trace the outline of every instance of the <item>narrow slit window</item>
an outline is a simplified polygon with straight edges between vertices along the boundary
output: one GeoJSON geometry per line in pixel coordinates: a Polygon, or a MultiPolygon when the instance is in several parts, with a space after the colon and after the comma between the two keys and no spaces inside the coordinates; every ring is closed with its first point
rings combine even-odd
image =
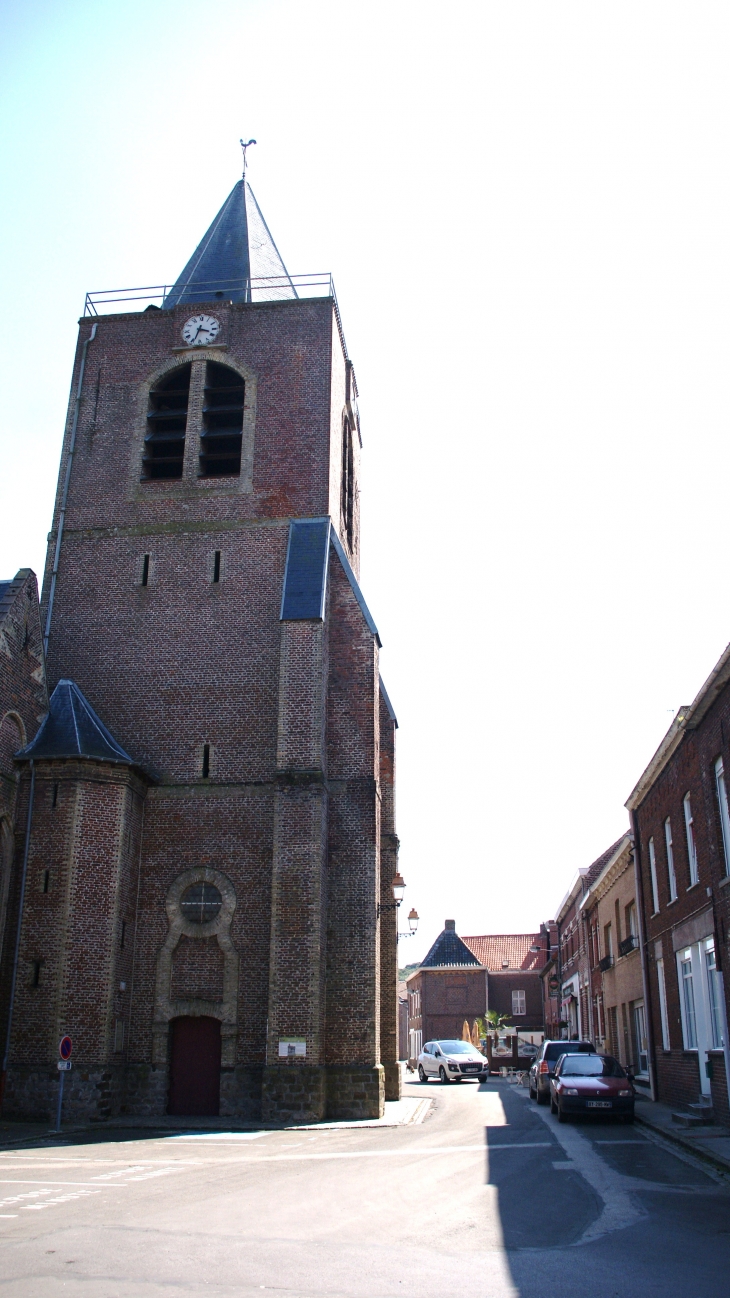
{"type": "Polygon", "coordinates": [[[52,806],[54,809],[57,805],[59,787],[58,783],[54,783],[53,787],[52,798],[52,806]]]}
{"type": "Polygon", "coordinates": [[[150,555],[146,553],[143,557],[141,585],[145,587],[148,585],[149,580],[150,560],[150,555]]]}
{"type": "Polygon", "coordinates": [[[177,479],[182,478],[191,372],[191,365],[187,364],[166,375],[150,392],[143,460],[142,480],[177,479]]]}
{"type": "Polygon", "coordinates": [[[203,428],[200,440],[199,471],[201,477],[236,476],[240,475],[245,388],[244,380],[237,372],[217,362],[207,362],[203,412],[203,428]]]}
{"type": "Polygon", "coordinates": [[[32,983],[33,987],[39,987],[41,971],[42,961],[36,959],[33,963],[33,968],[32,983]]]}
{"type": "Polygon", "coordinates": [[[42,890],[45,895],[49,892],[50,875],[50,871],[46,869],[43,875],[43,885],[42,890]]]}
{"type": "Polygon", "coordinates": [[[121,924],[120,933],[120,950],[123,950],[125,945],[126,921],[122,920],[121,924]]]}
{"type": "Polygon", "coordinates": [[[209,778],[210,770],[210,745],[206,743],[203,747],[202,766],[202,778],[205,779],[209,778]]]}
{"type": "Polygon", "coordinates": [[[218,549],[214,554],[213,575],[213,583],[218,584],[220,581],[221,565],[221,553],[218,549]]]}

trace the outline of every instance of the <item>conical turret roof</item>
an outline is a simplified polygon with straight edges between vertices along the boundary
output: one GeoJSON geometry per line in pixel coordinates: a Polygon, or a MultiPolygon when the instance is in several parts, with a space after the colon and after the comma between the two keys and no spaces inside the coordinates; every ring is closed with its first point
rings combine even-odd
{"type": "Polygon", "coordinates": [[[234,187],[163,303],[164,308],[169,309],[181,303],[212,302],[218,297],[236,301],[272,300],[298,297],[294,287],[248,181],[241,179],[234,187]]]}
{"type": "Polygon", "coordinates": [[[87,758],[131,765],[133,760],[118,743],[100,719],[77,685],[71,680],[61,679],[50,698],[50,710],[33,740],[15,755],[20,759],[61,758],[87,758]]]}

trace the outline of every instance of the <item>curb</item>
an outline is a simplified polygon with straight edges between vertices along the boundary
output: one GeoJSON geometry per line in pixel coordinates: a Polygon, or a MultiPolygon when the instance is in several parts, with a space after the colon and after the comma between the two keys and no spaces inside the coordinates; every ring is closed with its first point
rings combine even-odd
{"type": "Polygon", "coordinates": [[[705,1163],[715,1171],[730,1179],[730,1163],[726,1160],[715,1156],[703,1147],[698,1147],[676,1132],[669,1130],[646,1119],[637,1109],[635,1115],[635,1121],[668,1143],[674,1145],[701,1162],[705,1163]]]}

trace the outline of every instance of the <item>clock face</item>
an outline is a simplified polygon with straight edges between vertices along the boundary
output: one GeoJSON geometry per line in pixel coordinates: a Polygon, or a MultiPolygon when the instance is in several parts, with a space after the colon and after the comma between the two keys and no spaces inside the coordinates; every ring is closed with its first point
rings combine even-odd
{"type": "Polygon", "coordinates": [[[220,322],[214,317],[202,313],[187,320],[182,331],[182,335],[185,342],[190,345],[202,345],[212,342],[220,331],[220,322]]]}

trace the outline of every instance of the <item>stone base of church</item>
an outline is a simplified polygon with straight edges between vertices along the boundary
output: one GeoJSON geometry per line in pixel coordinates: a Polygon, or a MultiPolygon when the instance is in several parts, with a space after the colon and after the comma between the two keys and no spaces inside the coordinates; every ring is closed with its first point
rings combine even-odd
{"type": "Polygon", "coordinates": [[[303,1124],[325,1121],[355,1121],[383,1117],[385,1093],[385,1071],[383,1066],[329,1066],[321,1067],[286,1063],[265,1067],[263,1078],[261,1116],[264,1122],[303,1124]]]}
{"type": "Polygon", "coordinates": [[[385,1076],[385,1090],[384,1097],[386,1101],[396,1101],[401,1099],[402,1089],[402,1068],[401,1064],[397,1062],[387,1063],[383,1065],[385,1076]]]}
{"type": "Polygon", "coordinates": [[[385,1071],[383,1065],[370,1066],[328,1066],[326,1070],[327,1082],[327,1119],[334,1121],[341,1120],[355,1121],[381,1118],[384,1113],[385,1087],[385,1071]]]}
{"type": "MultiPolygon", "coordinates": [[[[98,1065],[65,1073],[63,1103],[63,1121],[104,1121],[120,1113],[123,1101],[125,1085],[125,1071],[122,1065],[98,1065]]],[[[54,1065],[38,1066],[12,1066],[7,1073],[2,1115],[9,1120],[51,1122],[55,1120],[61,1074],[54,1065]]]]}

